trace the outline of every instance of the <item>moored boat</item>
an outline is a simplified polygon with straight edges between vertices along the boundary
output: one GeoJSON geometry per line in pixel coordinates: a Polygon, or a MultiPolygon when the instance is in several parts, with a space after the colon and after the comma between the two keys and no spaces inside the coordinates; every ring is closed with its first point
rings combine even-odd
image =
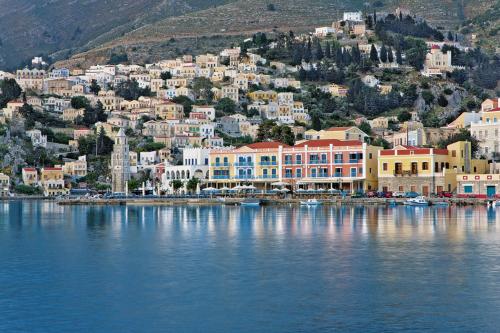
{"type": "Polygon", "coordinates": [[[308,206],[317,206],[322,204],[322,202],[321,202],[316,199],[309,199],[305,201],[300,201],[301,205],[308,206]]]}
{"type": "Polygon", "coordinates": [[[424,196],[417,196],[419,197],[407,199],[404,203],[405,205],[410,206],[429,206],[429,203],[424,196]]]}
{"type": "Polygon", "coordinates": [[[241,206],[253,207],[257,207],[260,206],[261,202],[261,200],[260,199],[252,198],[248,198],[241,202],[241,206]]]}

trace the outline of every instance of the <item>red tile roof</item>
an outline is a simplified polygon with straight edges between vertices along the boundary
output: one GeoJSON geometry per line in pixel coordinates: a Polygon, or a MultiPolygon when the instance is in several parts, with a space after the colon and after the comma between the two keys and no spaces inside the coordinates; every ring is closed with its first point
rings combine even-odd
{"type": "Polygon", "coordinates": [[[36,169],[31,167],[25,167],[27,168],[23,168],[22,170],[27,171],[32,171],[30,172],[36,171],[36,169]]]}
{"type": "Polygon", "coordinates": [[[265,142],[258,142],[246,145],[243,147],[247,147],[253,149],[265,149],[278,148],[279,146],[288,147],[290,146],[277,141],[267,141],[265,142]]]}
{"type": "Polygon", "coordinates": [[[41,170],[48,171],[62,171],[62,168],[58,167],[46,167],[41,170]]]}
{"type": "Polygon", "coordinates": [[[500,111],[500,107],[495,107],[497,108],[494,108],[490,110],[486,111],[487,112],[496,112],[500,111]]]}
{"type": "Polygon", "coordinates": [[[317,140],[311,140],[303,142],[299,144],[295,145],[295,147],[303,147],[306,145],[309,147],[325,147],[330,145],[331,144],[334,146],[361,146],[362,142],[358,140],[348,140],[328,139],[321,139],[317,140]]]}

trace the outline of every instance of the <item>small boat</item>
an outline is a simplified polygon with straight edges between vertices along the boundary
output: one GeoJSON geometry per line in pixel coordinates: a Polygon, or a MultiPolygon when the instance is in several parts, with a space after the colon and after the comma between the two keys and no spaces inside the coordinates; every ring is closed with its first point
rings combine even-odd
{"type": "Polygon", "coordinates": [[[429,203],[424,196],[417,196],[419,197],[407,199],[404,203],[404,205],[411,206],[429,206],[429,203]]]}
{"type": "Polygon", "coordinates": [[[322,204],[322,202],[321,202],[316,199],[309,199],[305,201],[301,201],[300,204],[306,206],[317,206],[322,204]]]}
{"type": "MultiPolygon", "coordinates": [[[[500,206],[500,200],[496,200],[496,201],[491,202],[491,207],[495,208],[499,208],[500,206]]],[[[490,205],[489,203],[488,205],[490,205]]]]}
{"type": "Polygon", "coordinates": [[[248,198],[241,202],[241,206],[252,207],[256,207],[260,206],[261,202],[261,200],[260,199],[252,198],[248,198]]]}
{"type": "Polygon", "coordinates": [[[436,201],[438,202],[433,202],[432,204],[433,206],[442,207],[448,207],[449,205],[449,203],[445,201],[436,201]]]}

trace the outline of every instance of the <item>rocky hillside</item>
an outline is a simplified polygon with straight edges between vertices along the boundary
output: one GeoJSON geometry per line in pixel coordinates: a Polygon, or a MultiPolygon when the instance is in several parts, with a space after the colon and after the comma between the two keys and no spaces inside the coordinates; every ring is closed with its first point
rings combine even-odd
{"type": "Polygon", "coordinates": [[[35,56],[42,54],[47,55],[56,52],[63,57],[69,55],[68,50],[85,45],[90,41],[94,41],[94,45],[116,38],[132,30],[168,17],[175,16],[227,3],[232,0],[135,0],[131,1],[113,0],[100,1],[94,0],[80,0],[76,1],[58,0],[0,0],[0,69],[11,68],[18,66],[35,56]]]}
{"type": "Polygon", "coordinates": [[[106,62],[112,54],[127,54],[130,59],[139,63],[175,55],[184,51],[194,53],[198,50],[203,51],[216,45],[227,46],[229,42],[223,43],[221,39],[249,35],[257,31],[292,30],[296,32],[307,31],[318,25],[329,24],[340,17],[345,10],[385,11],[401,7],[417,15],[428,18],[431,23],[444,29],[458,26],[470,15],[474,15],[478,12],[485,12],[481,0],[389,0],[368,2],[360,0],[349,1],[341,0],[272,0],[273,10],[269,10],[270,0],[239,0],[226,5],[164,19],[129,32],[120,37],[101,44],[95,42],[82,49],[67,61],[61,62],[57,66],[80,66],[85,67],[90,64],[106,62]]]}

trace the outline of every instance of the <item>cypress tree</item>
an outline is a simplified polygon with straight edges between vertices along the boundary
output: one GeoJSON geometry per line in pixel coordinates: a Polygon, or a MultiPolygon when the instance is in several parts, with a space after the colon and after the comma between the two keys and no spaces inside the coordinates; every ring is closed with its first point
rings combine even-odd
{"type": "Polygon", "coordinates": [[[370,52],[370,60],[373,62],[379,62],[379,60],[378,53],[374,44],[372,44],[370,52]]]}
{"type": "Polygon", "coordinates": [[[391,47],[389,47],[387,53],[387,59],[389,63],[393,63],[394,62],[394,58],[393,51],[391,47]]]}
{"type": "Polygon", "coordinates": [[[388,59],[387,54],[387,50],[384,44],[383,44],[380,51],[380,61],[384,63],[386,63],[388,59]]]}
{"type": "Polygon", "coordinates": [[[318,39],[316,42],[316,46],[315,55],[316,60],[320,61],[324,58],[324,54],[321,45],[321,44],[318,39]]]}
{"type": "Polygon", "coordinates": [[[329,59],[331,58],[331,49],[330,44],[327,40],[325,47],[325,57],[329,59]]]}
{"type": "Polygon", "coordinates": [[[403,61],[402,60],[402,56],[400,48],[398,47],[396,51],[396,62],[400,65],[402,65],[403,61]]]}

